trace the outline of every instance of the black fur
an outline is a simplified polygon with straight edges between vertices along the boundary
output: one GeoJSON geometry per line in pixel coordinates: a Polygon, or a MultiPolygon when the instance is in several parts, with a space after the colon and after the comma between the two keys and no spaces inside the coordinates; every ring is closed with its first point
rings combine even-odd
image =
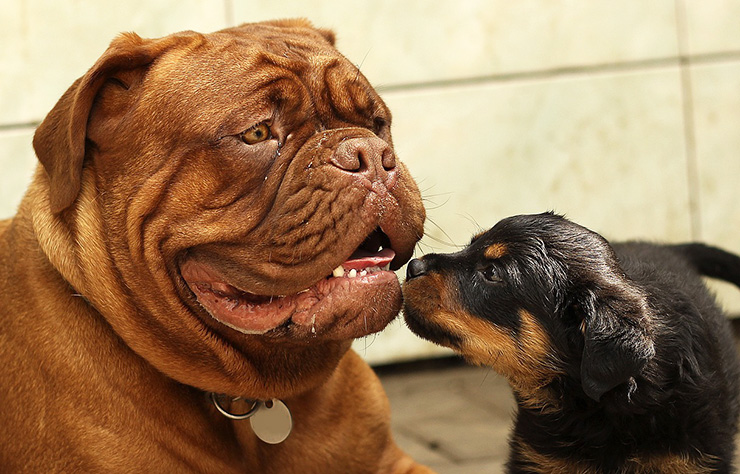
{"type": "MultiPolygon", "coordinates": [[[[701,274],[740,284],[740,257],[702,244],[662,245],[643,243],[609,244],[602,236],[552,213],[509,217],[473,240],[465,250],[449,255],[431,254],[411,263],[404,289],[406,294],[405,315],[410,328],[422,336],[464,352],[462,341],[466,333],[443,334],[448,326],[432,317],[431,306],[418,304],[438,289],[425,286],[425,277],[436,274],[466,313],[508,331],[518,339],[521,309],[533,315],[549,338],[549,350],[558,364],[547,384],[537,389],[545,403],[534,406],[517,392],[519,406],[511,443],[509,473],[547,472],[549,464],[540,465],[521,453],[523,445],[555,463],[565,463],[599,472],[661,472],[660,461],[687,459],[686,472],[705,467],[707,472],[731,472],[740,399],[740,363],[730,326],[701,279],[701,274]],[[498,257],[485,256],[486,250],[495,244],[506,250],[498,257]],[[653,467],[633,468],[644,462],[653,467]]],[[[682,464],[677,460],[672,469],[680,472],[682,464]]],[[[443,310],[444,301],[434,307],[443,310]]]]}

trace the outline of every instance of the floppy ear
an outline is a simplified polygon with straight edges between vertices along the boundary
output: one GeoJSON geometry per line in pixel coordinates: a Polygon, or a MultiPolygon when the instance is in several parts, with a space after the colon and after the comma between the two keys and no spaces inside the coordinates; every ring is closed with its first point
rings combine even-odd
{"type": "Polygon", "coordinates": [[[50,181],[50,200],[52,213],[59,213],[71,205],[78,195],[80,188],[88,120],[95,98],[103,85],[118,72],[135,70],[151,63],[166,50],[194,35],[187,32],[155,40],[145,40],[132,33],[123,34],[114,40],[104,54],[86,74],[75,82],[63,95],[36,130],[33,141],[33,145],[39,160],[45,169],[50,181]]]}
{"type": "Polygon", "coordinates": [[[594,295],[582,306],[586,312],[584,323],[585,342],[581,364],[582,389],[590,397],[598,402],[604,393],[638,375],[655,354],[654,345],[647,326],[649,319],[649,308],[645,297],[636,288],[620,288],[615,291],[610,291],[608,295],[601,297],[594,295]]]}

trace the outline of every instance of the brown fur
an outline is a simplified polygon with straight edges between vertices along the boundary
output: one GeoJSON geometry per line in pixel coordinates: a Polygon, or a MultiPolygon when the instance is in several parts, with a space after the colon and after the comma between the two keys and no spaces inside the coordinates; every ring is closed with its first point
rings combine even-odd
{"type": "Polygon", "coordinates": [[[506,244],[502,243],[495,243],[486,248],[484,255],[485,257],[491,259],[498,259],[502,257],[507,254],[508,250],[506,244]]]}
{"type": "Polygon", "coordinates": [[[466,311],[452,279],[446,278],[441,274],[434,273],[428,275],[422,284],[412,280],[406,282],[404,289],[407,305],[412,305],[424,313],[433,330],[442,332],[452,338],[452,346],[466,357],[468,361],[477,365],[493,367],[497,372],[505,376],[516,391],[522,404],[549,410],[554,402],[547,395],[546,385],[561,372],[554,350],[544,329],[528,311],[520,310],[519,314],[523,326],[518,334],[504,328],[492,325],[466,311]]]}
{"type": "Polygon", "coordinates": [[[542,328],[529,313],[522,311],[523,335],[519,338],[503,329],[491,325],[463,311],[458,311],[452,314],[441,311],[432,315],[429,319],[449,329],[451,333],[464,336],[460,347],[469,361],[477,365],[494,367],[499,373],[506,376],[518,389],[520,393],[534,392],[551,381],[556,372],[550,360],[552,351],[547,336],[542,328]]]}
{"type": "Polygon", "coordinates": [[[300,20],[242,26],[208,35],[187,32],[149,41],[130,33],[117,38],[92,69],[68,90],[38,129],[33,142],[41,164],[15,218],[0,223],[0,461],[4,472],[356,472],[428,472],[399,450],[390,436],[388,401],[371,369],[350,348],[351,339],[382,329],[400,308],[400,288],[390,282],[370,290],[377,307],[356,304],[351,294],[308,327],[293,319],[262,334],[244,334],[220,323],[203,308],[180,272],[185,261],[207,262],[235,287],[259,295],[291,295],[321,280],[353,252],[374,229],[383,229],[396,253],[395,267],[407,260],[422,232],[424,213],[415,183],[392,153],[389,111],[361,74],[332,47],[333,34],[300,20]],[[206,395],[210,391],[255,399],[281,398],[292,412],[295,427],[285,443],[269,446],[256,438],[248,422],[230,421],[218,414],[206,395]],[[382,151],[382,161],[356,172],[347,165],[346,143],[382,151]],[[266,120],[276,137],[248,148],[239,139],[239,133],[266,120]]]}
{"type": "Polygon", "coordinates": [[[453,279],[441,272],[428,274],[423,282],[408,279],[404,287],[404,292],[407,306],[412,306],[425,315],[427,329],[450,338],[449,344],[465,356],[468,361],[477,365],[493,367],[520,391],[522,395],[535,392],[549,383],[558,372],[556,356],[544,329],[529,312],[520,309],[519,314],[522,321],[521,335],[502,327],[493,325],[469,313],[465,308],[465,304],[453,279]]]}

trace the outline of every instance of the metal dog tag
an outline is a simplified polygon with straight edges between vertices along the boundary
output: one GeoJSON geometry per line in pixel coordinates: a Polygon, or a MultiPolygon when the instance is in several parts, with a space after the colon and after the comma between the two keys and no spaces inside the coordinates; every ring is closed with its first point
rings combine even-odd
{"type": "Polygon", "coordinates": [[[253,430],[257,437],[264,442],[270,444],[278,444],[285,440],[289,435],[292,429],[292,416],[287,406],[281,401],[277,399],[273,399],[266,402],[259,401],[259,406],[255,413],[250,417],[250,422],[253,430]]]}

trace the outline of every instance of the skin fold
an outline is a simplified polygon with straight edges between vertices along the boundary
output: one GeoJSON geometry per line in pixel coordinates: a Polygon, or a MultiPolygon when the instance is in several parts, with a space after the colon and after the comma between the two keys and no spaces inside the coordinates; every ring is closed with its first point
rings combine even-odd
{"type": "Polygon", "coordinates": [[[360,72],[333,47],[333,34],[299,19],[246,25],[206,35],[188,31],[153,40],[130,34],[119,36],[90,70],[69,88],[39,127],[33,141],[40,165],[15,217],[0,223],[0,418],[0,463],[10,472],[430,472],[397,449],[390,434],[388,402],[373,371],[350,349],[351,340],[384,329],[401,307],[401,287],[391,271],[407,261],[422,234],[425,215],[417,187],[393,150],[390,112],[360,72]],[[271,446],[256,439],[248,422],[231,421],[218,414],[210,401],[209,392],[260,400],[281,399],[293,414],[293,430],[285,442],[271,446]],[[332,276],[339,267],[358,268],[362,275],[332,276]]]}

